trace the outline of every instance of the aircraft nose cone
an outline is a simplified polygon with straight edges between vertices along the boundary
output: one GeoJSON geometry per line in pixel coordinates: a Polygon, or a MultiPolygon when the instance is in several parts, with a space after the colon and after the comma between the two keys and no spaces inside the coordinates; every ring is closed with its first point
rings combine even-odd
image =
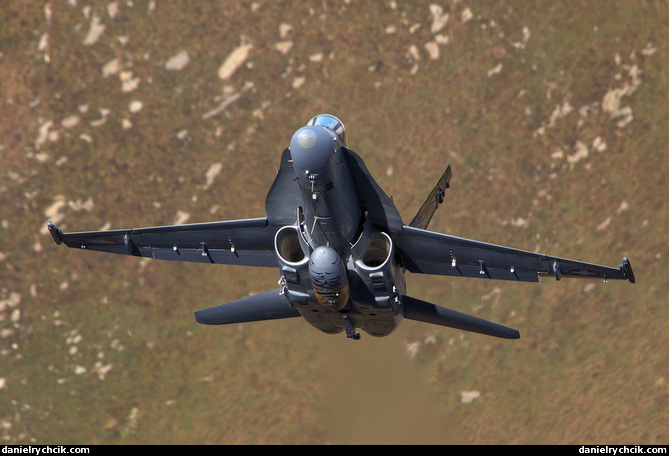
{"type": "Polygon", "coordinates": [[[331,157],[333,153],[333,138],[324,128],[318,127],[309,126],[299,129],[293,136],[290,143],[290,148],[291,154],[297,175],[302,179],[307,171],[311,174],[318,174],[326,171],[331,157]]]}

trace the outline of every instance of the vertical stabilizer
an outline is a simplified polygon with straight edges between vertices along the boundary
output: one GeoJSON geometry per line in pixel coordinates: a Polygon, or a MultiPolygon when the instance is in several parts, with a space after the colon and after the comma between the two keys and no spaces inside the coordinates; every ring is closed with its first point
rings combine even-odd
{"type": "Polygon", "coordinates": [[[445,191],[450,185],[450,181],[452,174],[450,164],[444,172],[411,222],[409,226],[422,229],[426,229],[434,214],[437,208],[444,200],[445,191]]]}

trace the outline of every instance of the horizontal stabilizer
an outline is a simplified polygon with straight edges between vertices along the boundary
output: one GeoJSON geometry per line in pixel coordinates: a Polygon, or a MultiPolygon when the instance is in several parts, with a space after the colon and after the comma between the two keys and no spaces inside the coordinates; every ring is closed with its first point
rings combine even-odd
{"type": "Polygon", "coordinates": [[[300,317],[300,313],[296,310],[290,307],[289,303],[285,296],[281,294],[279,289],[277,289],[255,295],[246,297],[238,300],[201,310],[195,312],[196,321],[202,324],[213,325],[218,325],[287,318],[300,317]]]}
{"type": "Polygon", "coordinates": [[[462,313],[407,296],[402,296],[405,312],[404,318],[454,328],[507,339],[518,339],[520,336],[517,330],[462,313]]]}

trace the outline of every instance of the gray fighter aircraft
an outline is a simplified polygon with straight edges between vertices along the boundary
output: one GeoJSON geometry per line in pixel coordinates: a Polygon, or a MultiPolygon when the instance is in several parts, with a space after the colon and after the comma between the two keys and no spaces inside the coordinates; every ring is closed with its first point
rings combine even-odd
{"type": "Polygon", "coordinates": [[[636,282],[630,263],[625,257],[620,268],[600,266],[461,238],[425,230],[435,211],[442,202],[451,178],[450,165],[444,172],[411,222],[405,225],[392,200],[378,185],[359,156],[348,147],[344,125],[335,116],[324,114],[315,117],[293,134],[289,147],[283,151],[278,172],[265,200],[266,216],[261,218],[133,229],[71,233],[66,234],[49,222],[48,227],[56,243],[75,248],[166,260],[278,268],[280,279],[276,289],[195,312],[198,323],[214,325],[299,317],[325,333],[345,333],[348,338],[359,339],[358,328],[374,336],[385,336],[392,332],[404,318],[509,339],[519,338],[517,330],[423,301],[407,294],[404,272],[537,283],[539,277],[621,279],[636,282]]]}

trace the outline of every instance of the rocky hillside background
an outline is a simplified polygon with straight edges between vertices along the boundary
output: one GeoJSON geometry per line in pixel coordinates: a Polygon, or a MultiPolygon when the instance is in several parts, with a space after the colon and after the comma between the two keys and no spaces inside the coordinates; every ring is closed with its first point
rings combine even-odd
{"type": "Polygon", "coordinates": [[[666,1],[577,1],[569,2],[344,0],[177,2],[156,1],[8,0],[0,16],[0,441],[19,444],[416,443],[538,444],[557,443],[658,444],[669,440],[669,370],[667,248],[668,205],[669,7],[666,1]],[[452,185],[430,228],[435,231],[614,266],[627,255],[635,268],[638,284],[543,280],[540,284],[490,283],[482,280],[408,276],[409,292],[417,297],[520,329],[521,340],[508,341],[407,321],[390,337],[356,341],[322,334],[300,319],[225,327],[198,327],[192,311],[275,287],[277,271],[146,261],[56,247],[45,228],[50,219],[67,231],[125,228],[264,216],[264,198],[275,173],[274,164],[295,130],[322,111],[336,115],[346,124],[349,141],[408,221],[447,164],[453,167],[452,185]]]}

